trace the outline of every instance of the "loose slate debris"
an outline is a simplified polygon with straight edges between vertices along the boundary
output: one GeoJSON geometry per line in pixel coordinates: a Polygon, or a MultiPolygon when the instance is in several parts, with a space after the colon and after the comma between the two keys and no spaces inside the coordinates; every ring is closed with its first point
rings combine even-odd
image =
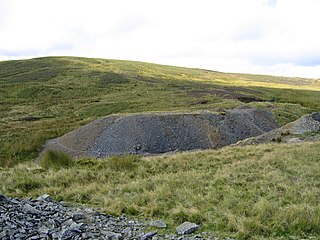
{"type": "MultiPolygon", "coordinates": [[[[120,217],[115,217],[97,212],[92,209],[77,209],[65,206],[58,202],[53,201],[49,195],[43,195],[35,200],[30,199],[11,199],[0,193],[0,239],[5,240],[18,239],[27,239],[31,240],[46,239],[68,240],[89,239],[147,239],[177,239],[181,240],[194,239],[217,239],[214,234],[205,232],[194,235],[191,234],[200,227],[193,223],[185,223],[178,227],[177,230],[181,228],[178,233],[183,235],[169,234],[162,234],[157,231],[148,231],[148,226],[151,222],[139,222],[135,220],[129,219],[124,215],[120,217]]],[[[165,222],[161,221],[160,227],[166,226],[165,222]]]]}
{"type": "Polygon", "coordinates": [[[61,151],[66,153],[73,157],[84,157],[88,156],[101,158],[114,155],[142,154],[146,155],[202,149],[214,149],[235,143],[246,138],[256,136],[279,127],[272,115],[271,111],[251,108],[238,108],[219,113],[207,111],[188,113],[152,113],[121,115],[110,116],[96,120],[58,138],[48,141],[45,146],[42,154],[49,150],[61,151]]]}
{"type": "Polygon", "coordinates": [[[43,118],[39,116],[35,116],[30,115],[20,118],[20,121],[37,121],[42,119],[43,118]]]}

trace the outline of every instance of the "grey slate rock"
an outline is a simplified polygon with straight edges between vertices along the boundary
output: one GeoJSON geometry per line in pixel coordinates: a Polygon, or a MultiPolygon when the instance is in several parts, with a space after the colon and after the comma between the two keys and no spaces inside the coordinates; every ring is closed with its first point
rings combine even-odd
{"type": "Polygon", "coordinates": [[[47,194],[43,194],[45,195],[40,196],[35,200],[40,201],[52,202],[53,200],[51,196],[47,194]]]}
{"type": "Polygon", "coordinates": [[[62,223],[62,226],[67,227],[71,226],[74,222],[73,219],[68,219],[62,223]]]}
{"type": "Polygon", "coordinates": [[[106,238],[107,236],[107,239],[112,240],[119,240],[123,239],[122,234],[117,233],[108,231],[107,231],[105,232],[104,233],[106,238]]]}
{"type": "Polygon", "coordinates": [[[81,221],[85,219],[85,214],[80,212],[75,212],[77,213],[73,213],[72,218],[73,221],[77,222],[81,221]]]}
{"type": "Polygon", "coordinates": [[[28,203],[24,205],[23,208],[27,213],[34,214],[41,214],[41,212],[29,204],[28,203]]]}
{"type": "Polygon", "coordinates": [[[72,239],[76,236],[77,236],[81,234],[81,230],[78,228],[70,228],[66,230],[62,235],[61,240],[67,240],[72,239]]]}
{"type": "Polygon", "coordinates": [[[186,222],[183,223],[176,228],[177,233],[181,235],[189,234],[193,233],[199,229],[200,227],[200,226],[194,223],[186,222]]]}
{"type": "Polygon", "coordinates": [[[2,239],[6,236],[6,232],[5,231],[1,231],[3,232],[0,232],[0,239],[2,239]]]}
{"type": "Polygon", "coordinates": [[[62,232],[58,231],[56,232],[54,232],[49,235],[49,237],[50,235],[52,239],[61,239],[62,235],[62,232]]]}
{"type": "Polygon", "coordinates": [[[141,235],[141,240],[146,240],[151,238],[157,234],[157,231],[155,231],[147,233],[142,236],[141,235]]]}
{"type": "Polygon", "coordinates": [[[159,228],[167,228],[167,226],[165,222],[161,220],[155,220],[153,221],[152,221],[148,224],[151,226],[159,228]]]}
{"type": "MultiPolygon", "coordinates": [[[[101,213],[97,213],[95,210],[81,209],[77,209],[70,207],[65,207],[58,202],[46,200],[48,196],[40,197],[36,200],[28,199],[11,199],[0,193],[0,240],[23,239],[49,239],[64,240],[97,239],[106,240],[141,239],[145,240],[149,239],[158,240],[176,239],[187,240],[208,239],[210,233],[206,234],[188,235],[165,234],[157,233],[157,231],[147,232],[146,229],[151,223],[156,226],[161,227],[166,226],[165,222],[159,220],[148,222],[142,222],[132,219],[130,219],[126,216],[116,217],[101,213]]],[[[184,233],[189,233],[195,229],[191,223],[191,228],[183,229],[184,233]]]]}

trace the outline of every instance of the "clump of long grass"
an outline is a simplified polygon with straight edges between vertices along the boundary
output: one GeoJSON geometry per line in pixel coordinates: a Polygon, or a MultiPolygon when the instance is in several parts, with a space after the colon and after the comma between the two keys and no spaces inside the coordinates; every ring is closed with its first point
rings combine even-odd
{"type": "Polygon", "coordinates": [[[40,165],[42,168],[49,169],[53,169],[57,170],[65,168],[69,168],[73,166],[74,166],[74,162],[72,158],[67,154],[65,153],[52,150],[48,150],[48,151],[44,153],[40,160],[40,165]]]}
{"type": "Polygon", "coordinates": [[[106,159],[106,165],[111,169],[117,171],[121,171],[132,170],[134,169],[136,165],[135,163],[138,162],[139,158],[137,155],[122,155],[118,156],[114,156],[106,159]]]}

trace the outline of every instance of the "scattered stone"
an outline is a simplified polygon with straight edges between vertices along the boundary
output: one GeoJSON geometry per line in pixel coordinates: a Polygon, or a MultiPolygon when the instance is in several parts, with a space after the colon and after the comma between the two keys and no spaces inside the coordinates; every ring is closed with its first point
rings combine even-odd
{"type": "Polygon", "coordinates": [[[1,231],[3,232],[0,232],[0,239],[2,239],[6,236],[6,232],[5,231],[1,231]]]}
{"type": "Polygon", "coordinates": [[[69,219],[64,222],[62,224],[63,227],[70,227],[74,225],[72,224],[77,224],[71,219],[69,219]]]}
{"type": "Polygon", "coordinates": [[[167,226],[165,222],[161,220],[155,220],[153,221],[152,221],[148,224],[151,226],[159,228],[167,228],[167,226]]]}
{"type": "Polygon", "coordinates": [[[192,102],[191,105],[195,105],[204,104],[208,103],[208,100],[199,100],[201,101],[192,102]]]}
{"type": "Polygon", "coordinates": [[[77,228],[70,228],[66,230],[65,230],[61,237],[61,240],[66,240],[74,238],[74,237],[79,235],[81,234],[81,230],[77,228]]]}
{"type": "Polygon", "coordinates": [[[142,148],[141,144],[138,144],[134,146],[134,149],[137,151],[141,150],[141,146],[142,148]]]}
{"type": "Polygon", "coordinates": [[[27,116],[20,118],[20,121],[36,121],[41,119],[41,117],[39,116],[34,116],[30,115],[28,116],[27,116]]]}
{"type": "Polygon", "coordinates": [[[61,239],[62,235],[62,233],[60,232],[54,232],[51,234],[49,234],[49,238],[50,237],[53,239],[61,239]]]}
{"type": "Polygon", "coordinates": [[[133,219],[128,219],[126,215],[115,217],[106,214],[100,213],[92,209],[78,209],[67,207],[56,201],[51,201],[52,198],[46,194],[39,197],[35,200],[29,199],[11,199],[0,193],[0,239],[6,240],[15,239],[24,239],[35,240],[42,239],[65,240],[92,239],[123,240],[121,239],[138,239],[145,240],[150,239],[157,240],[178,239],[182,240],[201,239],[211,239],[207,237],[212,233],[203,233],[192,235],[193,232],[200,228],[197,224],[186,222],[177,228],[177,232],[182,235],[157,233],[157,231],[147,232],[146,229],[148,225],[160,228],[166,228],[166,223],[161,220],[157,220],[146,223],[137,221],[133,219]],[[190,234],[185,236],[181,234],[190,234]]]}
{"type": "Polygon", "coordinates": [[[23,207],[24,211],[30,214],[41,214],[41,212],[35,208],[31,206],[31,205],[27,203],[27,205],[26,203],[23,207]]]}
{"type": "Polygon", "coordinates": [[[123,239],[122,234],[108,231],[107,231],[105,232],[104,233],[106,238],[107,236],[107,239],[114,240],[119,240],[123,239]]]}
{"type": "Polygon", "coordinates": [[[176,228],[177,233],[181,235],[189,234],[193,233],[199,229],[200,228],[198,224],[187,222],[185,222],[183,223],[176,228]]]}
{"type": "Polygon", "coordinates": [[[51,196],[47,194],[45,194],[41,196],[36,199],[38,201],[43,201],[52,202],[53,200],[51,196]]]}
{"type": "Polygon", "coordinates": [[[80,212],[75,212],[77,213],[73,213],[72,218],[73,221],[77,222],[81,221],[85,219],[85,214],[80,212]]]}
{"type": "Polygon", "coordinates": [[[141,240],[146,240],[151,238],[157,234],[157,231],[152,231],[154,232],[150,232],[145,234],[141,237],[141,240]]]}

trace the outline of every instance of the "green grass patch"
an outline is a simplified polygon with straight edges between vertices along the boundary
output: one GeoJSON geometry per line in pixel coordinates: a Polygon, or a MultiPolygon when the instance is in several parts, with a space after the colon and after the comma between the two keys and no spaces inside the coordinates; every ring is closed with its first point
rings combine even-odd
{"type": "Polygon", "coordinates": [[[45,169],[53,169],[58,170],[62,168],[65,169],[74,166],[74,162],[70,156],[65,153],[61,152],[53,151],[54,150],[49,150],[45,152],[39,161],[40,161],[40,166],[45,169]]]}
{"type": "Polygon", "coordinates": [[[137,165],[139,160],[139,156],[133,155],[129,155],[127,156],[113,156],[106,160],[108,168],[109,168],[116,171],[132,171],[137,165]]]}
{"type": "Polygon", "coordinates": [[[44,193],[50,194],[57,199],[82,204],[86,204],[104,209],[106,213],[119,214],[125,213],[134,216],[143,218],[164,219],[172,229],[183,221],[190,221],[200,223],[203,231],[210,230],[221,236],[232,236],[238,239],[298,239],[310,237],[320,238],[320,190],[318,180],[320,176],[320,162],[319,151],[320,143],[304,143],[292,145],[280,145],[272,144],[256,146],[232,147],[211,151],[205,151],[172,155],[150,157],[124,156],[108,158],[101,160],[87,158],[77,160],[71,168],[61,163],[56,167],[51,167],[55,162],[57,157],[62,158],[58,153],[50,154],[49,166],[41,167],[28,163],[11,168],[3,168],[0,174],[0,191],[11,196],[21,197],[26,195],[35,197],[44,193]]]}

